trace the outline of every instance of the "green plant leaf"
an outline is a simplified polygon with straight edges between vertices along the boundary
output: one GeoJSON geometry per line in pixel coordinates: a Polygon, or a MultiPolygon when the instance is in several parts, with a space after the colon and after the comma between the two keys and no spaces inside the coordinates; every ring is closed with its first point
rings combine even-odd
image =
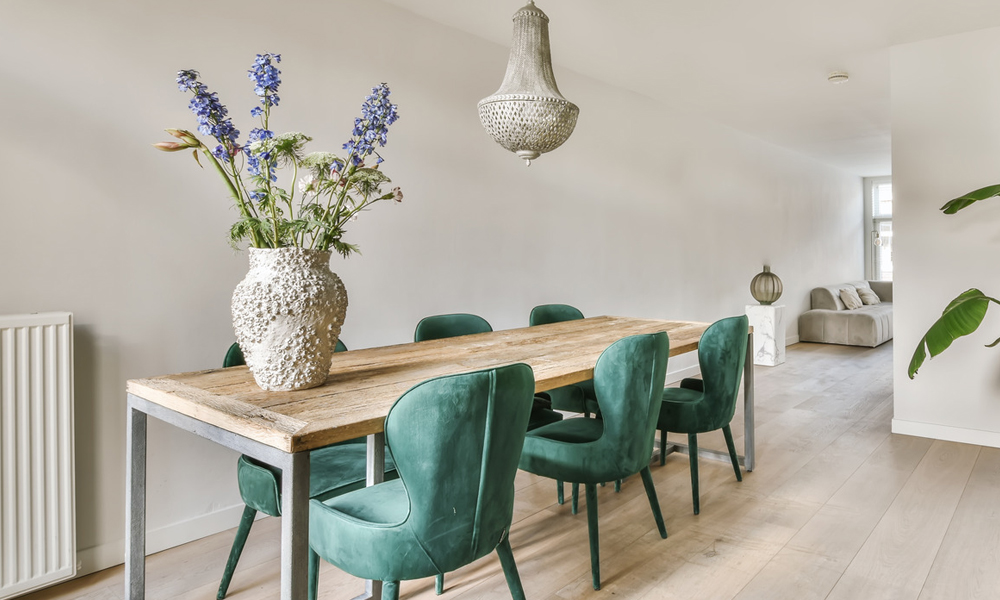
{"type": "Polygon", "coordinates": [[[937,356],[950,346],[957,338],[971,334],[979,327],[985,316],[990,302],[1000,304],[996,299],[985,295],[980,290],[973,288],[961,294],[949,303],[938,320],[933,324],[919,343],[908,366],[908,376],[912,380],[929,352],[931,358],[937,356]]]}
{"type": "Polygon", "coordinates": [[[331,244],[335,250],[344,258],[348,258],[352,253],[356,253],[360,254],[360,248],[356,245],[347,243],[342,241],[338,238],[333,240],[331,244]]]}
{"type": "Polygon", "coordinates": [[[982,188],[968,193],[960,197],[947,202],[941,209],[945,214],[954,214],[968,206],[978,201],[1000,196],[1000,184],[982,188]]]}

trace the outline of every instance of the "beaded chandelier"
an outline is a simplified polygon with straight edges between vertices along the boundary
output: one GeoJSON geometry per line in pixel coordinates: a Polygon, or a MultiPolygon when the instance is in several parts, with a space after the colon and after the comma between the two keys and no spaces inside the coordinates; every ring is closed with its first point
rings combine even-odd
{"type": "Polygon", "coordinates": [[[559,91],[553,74],[548,29],[548,17],[530,1],[514,14],[513,42],[505,77],[499,89],[492,95],[480,101],[478,105],[481,122],[494,140],[506,149],[515,153],[530,166],[530,161],[562,145],[574,131],[579,111],[578,107],[564,98],[559,91]]]}

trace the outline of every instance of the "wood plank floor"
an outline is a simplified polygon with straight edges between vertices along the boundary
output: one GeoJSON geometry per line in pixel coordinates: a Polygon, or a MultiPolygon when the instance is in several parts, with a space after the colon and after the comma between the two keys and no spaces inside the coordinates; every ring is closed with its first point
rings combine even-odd
{"type": "MultiPolygon", "coordinates": [[[[573,516],[568,505],[555,504],[554,482],[519,472],[511,542],[528,599],[555,600],[589,598],[725,600],[896,599],[916,600],[1000,598],[1000,512],[995,509],[1000,492],[1000,450],[890,434],[892,391],[892,342],[872,350],[805,343],[790,346],[784,366],[756,368],[758,468],[737,484],[729,464],[701,461],[701,515],[692,515],[687,456],[671,455],[663,468],[654,461],[652,471],[670,538],[659,539],[639,478],[627,480],[617,495],[610,486],[599,489],[603,589],[591,589],[585,505],[573,516]]],[[[148,557],[148,599],[213,600],[234,532],[229,531],[148,557]]],[[[266,518],[255,525],[229,592],[233,600],[273,599],[279,596],[279,520],[266,518]]],[[[495,554],[447,576],[445,598],[455,600],[510,598],[495,554]]],[[[28,599],[120,600],[123,596],[123,568],[117,567],[24,597],[28,599]]],[[[320,599],[349,599],[360,593],[363,583],[323,563],[320,599]]],[[[434,599],[433,579],[402,582],[402,598],[434,599]]],[[[725,450],[720,432],[700,436],[701,447],[725,450]]],[[[742,447],[742,414],[732,421],[738,449],[742,447]]]]}

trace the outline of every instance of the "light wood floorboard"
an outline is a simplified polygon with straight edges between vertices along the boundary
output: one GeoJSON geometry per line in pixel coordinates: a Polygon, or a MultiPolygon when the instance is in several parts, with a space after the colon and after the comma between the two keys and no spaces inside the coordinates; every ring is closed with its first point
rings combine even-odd
{"type": "MultiPolygon", "coordinates": [[[[1000,510],[1000,450],[890,434],[892,406],[891,343],[872,349],[802,343],[789,347],[785,365],[756,368],[758,467],[738,484],[728,464],[701,460],[701,515],[692,515],[687,456],[670,456],[663,468],[653,461],[652,472],[670,537],[660,540],[640,480],[631,478],[616,495],[610,485],[599,490],[603,590],[591,589],[585,500],[581,498],[579,515],[571,515],[568,484],[565,505],[555,504],[555,483],[523,472],[518,474],[511,542],[528,599],[545,600],[600,598],[687,600],[851,600],[878,599],[935,600],[1000,598],[1000,510]]],[[[149,599],[213,600],[234,531],[229,531],[151,556],[147,564],[149,599]]],[[[232,600],[260,600],[278,597],[280,521],[268,518],[255,524],[229,593],[232,600]]],[[[499,562],[493,554],[447,576],[446,600],[509,599],[499,562]]],[[[121,566],[29,595],[25,600],[121,600],[124,594],[121,566]]],[[[320,599],[346,600],[360,593],[362,582],[324,563],[321,572],[320,599]]],[[[432,578],[402,583],[402,598],[434,599],[432,578]]],[[[701,447],[725,450],[723,435],[719,432],[700,436],[701,447]]],[[[742,448],[742,411],[732,422],[738,448],[742,448]]]]}

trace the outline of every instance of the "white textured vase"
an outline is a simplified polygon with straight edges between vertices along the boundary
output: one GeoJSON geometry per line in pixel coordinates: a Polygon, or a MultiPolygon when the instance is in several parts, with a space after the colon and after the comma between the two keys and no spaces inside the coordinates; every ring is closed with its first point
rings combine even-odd
{"type": "Polygon", "coordinates": [[[330,252],[297,248],[262,249],[249,248],[249,272],[234,290],[232,301],[233,322],[237,340],[257,384],[264,389],[274,391],[306,389],[323,384],[328,374],[334,350],[344,319],[348,302],[346,290],[340,278],[329,269],[330,252]]]}

